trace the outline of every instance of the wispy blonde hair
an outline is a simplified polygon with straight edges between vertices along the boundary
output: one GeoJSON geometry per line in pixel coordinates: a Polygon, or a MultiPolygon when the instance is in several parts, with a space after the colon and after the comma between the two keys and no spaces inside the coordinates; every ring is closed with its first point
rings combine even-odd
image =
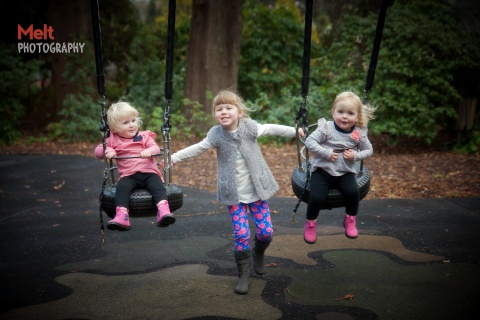
{"type": "Polygon", "coordinates": [[[215,115],[215,110],[216,106],[224,104],[228,104],[235,105],[243,114],[243,116],[249,118],[249,112],[255,111],[254,110],[246,106],[244,101],[239,95],[234,92],[227,90],[223,90],[218,93],[217,94],[214,99],[212,105],[212,111],[215,115]]]}
{"type": "Polygon", "coordinates": [[[370,120],[374,120],[374,113],[377,108],[368,104],[364,104],[358,95],[353,92],[349,91],[345,91],[337,95],[333,103],[332,110],[334,110],[337,103],[341,101],[349,100],[357,107],[358,113],[358,118],[355,124],[359,127],[367,127],[370,120]]]}
{"type": "Polygon", "coordinates": [[[118,131],[119,118],[125,115],[131,115],[135,116],[139,127],[141,127],[143,122],[139,115],[138,110],[129,103],[123,101],[119,101],[119,102],[112,104],[109,108],[107,112],[107,122],[112,132],[118,131]]]}

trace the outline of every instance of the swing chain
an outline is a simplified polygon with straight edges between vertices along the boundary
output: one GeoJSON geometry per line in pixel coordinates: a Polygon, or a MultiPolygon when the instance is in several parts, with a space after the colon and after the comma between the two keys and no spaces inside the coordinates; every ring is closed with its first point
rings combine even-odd
{"type": "MultiPolygon", "coordinates": [[[[300,139],[298,131],[300,127],[299,123],[301,118],[302,122],[301,127],[303,129],[305,139],[308,135],[308,122],[307,118],[308,114],[307,101],[306,103],[307,97],[308,96],[304,96],[303,99],[296,116],[295,119],[296,140],[297,148],[298,166],[298,170],[303,171],[303,169],[302,162],[300,153],[301,155],[300,139]]],[[[308,159],[308,154],[307,156],[307,161],[308,159]]]]}
{"type": "Polygon", "coordinates": [[[170,108],[169,103],[172,101],[170,100],[166,100],[166,105],[164,113],[164,121],[161,128],[162,128],[162,132],[164,132],[169,133],[171,129],[170,118],[170,108]]]}
{"type": "MultiPolygon", "coordinates": [[[[107,114],[105,106],[105,97],[106,96],[102,95],[99,101],[101,108],[101,112],[100,129],[102,136],[102,140],[103,152],[105,155],[106,147],[106,139],[109,134],[109,128],[107,122],[107,114]]],[[[101,234],[102,248],[104,244],[105,229],[104,227],[103,216],[102,205],[104,198],[104,193],[109,174],[109,167],[106,159],[107,165],[104,171],[104,177],[102,185],[101,192],[99,196],[99,208],[100,226],[101,234]]]]}
{"type": "Polygon", "coordinates": [[[167,186],[171,183],[172,179],[172,172],[170,146],[170,139],[171,141],[170,132],[171,128],[170,119],[171,114],[170,113],[170,105],[171,99],[166,99],[166,104],[164,112],[164,121],[162,125],[162,133],[164,145],[164,172],[165,186],[167,186]]]}
{"type": "Polygon", "coordinates": [[[308,150],[305,151],[306,155],[305,159],[306,167],[304,168],[301,160],[300,139],[298,132],[300,118],[302,121],[302,128],[304,131],[304,140],[308,135],[308,127],[309,127],[307,118],[308,112],[307,103],[306,101],[308,96],[304,95],[302,103],[297,113],[295,120],[295,125],[297,137],[297,148],[298,164],[299,162],[298,169],[300,171],[305,171],[306,175],[306,180],[305,185],[302,191],[302,193],[292,213],[291,219],[291,223],[295,225],[295,214],[297,211],[309,184],[310,178],[310,163],[308,155],[308,150]]]}
{"type": "Polygon", "coordinates": [[[363,100],[363,104],[366,105],[364,104],[368,104],[369,100],[369,95],[370,91],[366,89],[363,91],[365,92],[365,96],[363,100]]]}

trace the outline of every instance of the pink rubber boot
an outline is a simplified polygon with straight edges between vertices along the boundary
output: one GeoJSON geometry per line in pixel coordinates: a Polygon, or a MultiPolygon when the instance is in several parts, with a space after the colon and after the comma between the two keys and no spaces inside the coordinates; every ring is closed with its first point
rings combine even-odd
{"type": "Polygon", "coordinates": [[[175,223],[176,219],[173,214],[171,214],[167,200],[161,200],[157,205],[158,210],[157,217],[157,226],[160,227],[167,227],[171,224],[175,223]]]}
{"type": "Polygon", "coordinates": [[[358,237],[358,232],[356,226],[356,216],[352,216],[347,214],[346,213],[344,222],[345,232],[346,237],[351,238],[349,239],[354,239],[358,237]]]}
{"type": "Polygon", "coordinates": [[[305,224],[304,231],[304,239],[306,243],[313,244],[315,243],[317,239],[316,228],[316,220],[309,220],[307,219],[305,224]]]}
{"type": "Polygon", "coordinates": [[[129,213],[128,215],[129,210],[127,208],[118,206],[116,208],[116,214],[114,219],[110,220],[107,224],[107,228],[110,230],[114,230],[125,231],[130,230],[129,213]]]}

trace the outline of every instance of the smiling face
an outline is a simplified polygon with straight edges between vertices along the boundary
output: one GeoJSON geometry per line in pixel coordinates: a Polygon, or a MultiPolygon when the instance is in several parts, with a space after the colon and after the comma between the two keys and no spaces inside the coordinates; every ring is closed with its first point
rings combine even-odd
{"type": "Polygon", "coordinates": [[[220,104],[215,107],[214,112],[215,118],[220,125],[227,131],[232,131],[238,128],[239,119],[243,116],[243,112],[236,106],[231,104],[220,104]]]}
{"type": "Polygon", "coordinates": [[[335,122],[337,126],[343,130],[347,131],[351,129],[355,124],[358,118],[358,106],[352,100],[348,99],[343,99],[336,102],[333,107],[332,111],[332,115],[335,122]]]}
{"type": "Polygon", "coordinates": [[[138,130],[138,126],[137,117],[133,114],[126,113],[119,116],[115,125],[114,128],[112,126],[112,132],[113,132],[124,138],[133,138],[136,134],[138,130]]]}

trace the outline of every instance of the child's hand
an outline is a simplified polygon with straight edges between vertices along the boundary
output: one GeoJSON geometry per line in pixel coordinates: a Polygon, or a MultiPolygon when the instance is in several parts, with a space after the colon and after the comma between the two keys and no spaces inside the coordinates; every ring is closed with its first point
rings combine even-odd
{"type": "Polygon", "coordinates": [[[151,151],[147,150],[143,150],[140,154],[141,159],[142,158],[146,158],[151,157],[152,154],[151,151]]]}
{"type": "Polygon", "coordinates": [[[331,158],[330,156],[330,161],[333,162],[335,162],[338,158],[339,154],[334,151],[332,154],[331,158]]]}
{"type": "Polygon", "coordinates": [[[111,152],[106,152],[105,155],[106,158],[109,159],[110,159],[116,156],[116,152],[114,151],[109,151],[111,152]]]}
{"type": "Polygon", "coordinates": [[[298,131],[298,133],[301,138],[305,138],[305,134],[303,128],[299,128],[298,131]]]}
{"type": "Polygon", "coordinates": [[[354,151],[351,149],[347,149],[343,151],[343,155],[344,159],[348,160],[349,161],[354,161],[354,151]]]}
{"type": "MultiPolygon", "coordinates": [[[[161,162],[158,163],[158,164],[161,168],[163,171],[165,168],[164,158],[163,160],[162,158],[161,162]]],[[[176,164],[172,162],[172,166],[173,166],[176,164]]]]}

